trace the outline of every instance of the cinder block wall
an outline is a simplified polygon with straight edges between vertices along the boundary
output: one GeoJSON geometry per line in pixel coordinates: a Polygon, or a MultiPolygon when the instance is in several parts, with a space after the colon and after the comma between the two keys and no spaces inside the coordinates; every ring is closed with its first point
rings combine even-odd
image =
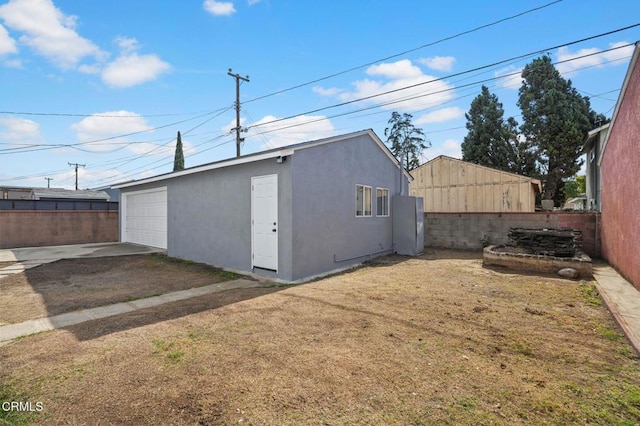
{"type": "Polygon", "coordinates": [[[0,211],[0,248],[11,248],[41,246],[59,245],[118,241],[118,211],[14,211],[0,211]]]}
{"type": "Polygon", "coordinates": [[[560,228],[569,227],[582,230],[583,236],[583,250],[592,257],[600,257],[600,214],[593,212],[578,213],[570,212],[541,212],[537,213],[425,213],[424,233],[425,241],[425,247],[433,247],[463,249],[482,249],[482,239],[487,237],[489,244],[505,244],[509,242],[508,237],[509,229],[513,227],[526,228],[560,228]]]}

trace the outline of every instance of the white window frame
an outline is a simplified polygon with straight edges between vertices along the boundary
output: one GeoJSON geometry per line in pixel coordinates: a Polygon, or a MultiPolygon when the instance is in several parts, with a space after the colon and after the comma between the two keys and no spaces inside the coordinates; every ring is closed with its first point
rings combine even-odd
{"type": "Polygon", "coordinates": [[[364,217],[372,217],[372,194],[373,196],[372,186],[369,186],[360,184],[356,184],[355,197],[355,215],[357,218],[364,217]],[[359,188],[362,188],[362,205],[360,206],[358,204],[358,192],[359,188]],[[367,210],[366,201],[366,197],[365,195],[368,188],[369,193],[369,197],[368,214],[366,214],[367,210]],[[359,206],[360,207],[362,214],[358,214],[359,210],[359,206]]]}
{"type": "Polygon", "coordinates": [[[376,188],[376,216],[379,217],[389,217],[390,215],[390,202],[389,198],[390,190],[387,188],[376,188]],[[386,214],[381,214],[381,213],[378,209],[378,191],[385,191],[386,193],[384,200],[387,201],[384,203],[383,212],[386,210],[386,214]]]}

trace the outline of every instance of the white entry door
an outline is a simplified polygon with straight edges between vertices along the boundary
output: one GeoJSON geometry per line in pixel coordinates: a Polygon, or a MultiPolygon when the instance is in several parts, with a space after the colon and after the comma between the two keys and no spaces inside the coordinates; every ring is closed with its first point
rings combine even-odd
{"type": "Polygon", "coordinates": [[[252,196],[251,200],[252,216],[252,267],[255,267],[277,271],[278,267],[278,194],[277,175],[251,177],[252,196]]]}

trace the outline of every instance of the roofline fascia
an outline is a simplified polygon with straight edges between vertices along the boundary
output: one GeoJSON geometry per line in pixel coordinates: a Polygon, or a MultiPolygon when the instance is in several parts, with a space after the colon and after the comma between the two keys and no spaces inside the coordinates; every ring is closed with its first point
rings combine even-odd
{"type": "Polygon", "coordinates": [[[166,180],[188,175],[217,169],[242,164],[274,158],[293,155],[295,151],[323,145],[340,141],[367,134],[378,144],[380,148],[403,172],[409,181],[414,180],[411,176],[402,166],[376,134],[370,128],[359,132],[351,133],[321,140],[316,143],[312,143],[295,148],[290,148],[284,147],[280,150],[274,151],[226,160],[206,165],[198,166],[189,169],[124,183],[113,185],[112,189],[119,189],[142,185],[166,180]]]}
{"type": "Polygon", "coordinates": [[[283,150],[273,151],[267,153],[254,155],[246,157],[235,158],[229,160],[201,166],[197,166],[189,169],[156,176],[139,180],[118,184],[111,187],[114,189],[119,189],[142,185],[193,174],[217,169],[242,164],[274,158],[282,156],[288,156],[293,154],[294,150],[288,149],[281,149],[283,150]]]}
{"type": "Polygon", "coordinates": [[[466,161],[452,157],[443,154],[436,157],[411,170],[416,170],[422,167],[439,159],[447,159],[477,167],[489,170],[495,172],[512,176],[528,180],[532,182],[537,181],[540,183],[540,180],[532,177],[502,170],[466,161]]]}
{"type": "Polygon", "coordinates": [[[608,141],[613,129],[617,118],[620,107],[624,99],[627,88],[632,75],[637,63],[638,57],[640,54],[640,41],[637,41],[634,46],[634,51],[626,73],[618,99],[616,103],[612,120],[608,123],[610,127],[600,149],[597,161],[598,166],[600,166],[608,143],[608,141]]]}

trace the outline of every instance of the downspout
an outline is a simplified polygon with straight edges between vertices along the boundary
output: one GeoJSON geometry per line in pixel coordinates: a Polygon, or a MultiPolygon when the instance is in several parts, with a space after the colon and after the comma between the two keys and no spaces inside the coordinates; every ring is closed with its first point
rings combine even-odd
{"type": "Polygon", "coordinates": [[[400,182],[400,191],[399,195],[407,195],[405,192],[404,185],[404,181],[403,177],[404,167],[403,165],[405,157],[405,156],[404,152],[400,159],[400,166],[399,170],[400,182]]]}

